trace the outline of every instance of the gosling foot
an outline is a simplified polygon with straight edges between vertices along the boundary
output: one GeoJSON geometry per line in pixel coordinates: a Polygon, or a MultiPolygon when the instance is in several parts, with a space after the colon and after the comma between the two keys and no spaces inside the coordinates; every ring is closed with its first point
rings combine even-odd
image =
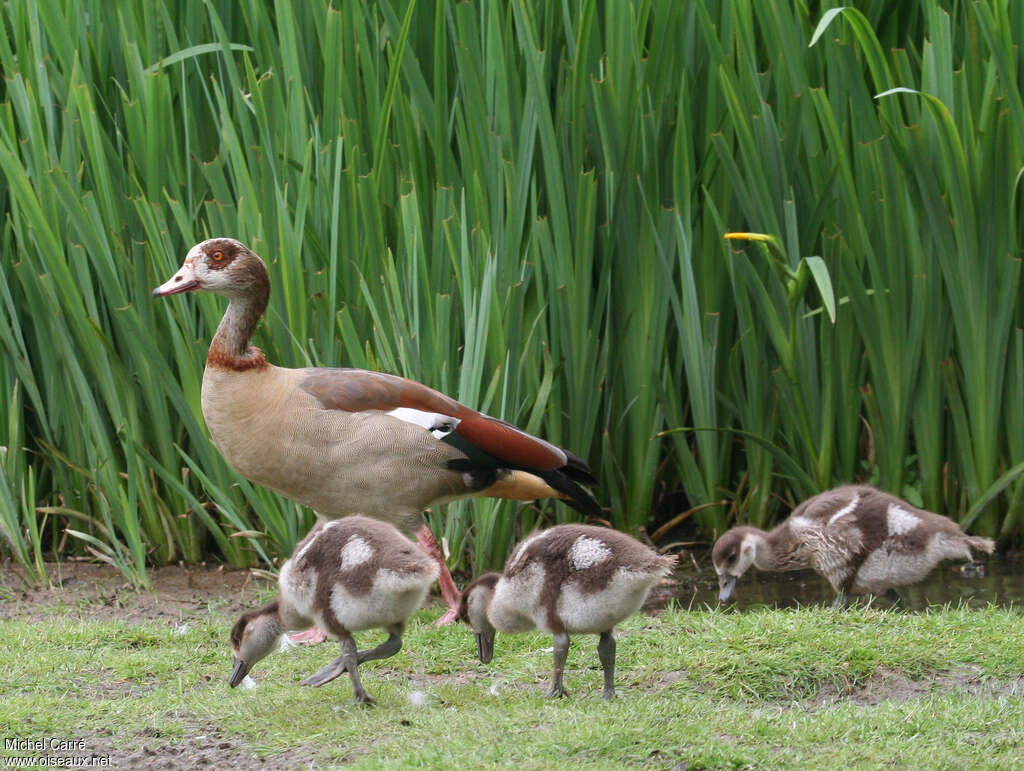
{"type": "Polygon", "coordinates": [[[561,683],[551,685],[545,694],[547,698],[563,698],[568,697],[569,693],[561,683]]]}
{"type": "Polygon", "coordinates": [[[335,679],[346,672],[347,668],[344,662],[339,658],[324,667],[301,682],[302,685],[314,687],[319,687],[335,679]]]}

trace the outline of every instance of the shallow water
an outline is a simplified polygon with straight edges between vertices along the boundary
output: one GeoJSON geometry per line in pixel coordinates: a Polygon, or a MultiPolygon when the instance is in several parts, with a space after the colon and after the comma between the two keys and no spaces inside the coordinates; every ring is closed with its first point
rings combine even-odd
{"type": "MultiPolygon", "coordinates": [[[[949,562],[940,564],[925,580],[915,585],[898,588],[905,609],[922,610],[933,605],[958,605],[962,602],[967,607],[978,608],[992,605],[1021,607],[1024,603],[1024,560],[997,557],[981,561],[985,575],[974,577],[960,573],[960,564],[949,562]]],[[[771,607],[780,608],[813,605],[831,605],[836,594],[826,580],[810,570],[796,571],[788,573],[765,573],[752,569],[738,581],[730,604],[740,609],[751,607],[771,607]]],[[[665,602],[673,598],[684,608],[714,607],[718,605],[718,583],[708,559],[697,560],[699,570],[687,559],[675,576],[676,586],[656,588],[653,599],[665,602]]],[[[888,598],[865,595],[855,599],[881,607],[891,607],[888,598]]]]}

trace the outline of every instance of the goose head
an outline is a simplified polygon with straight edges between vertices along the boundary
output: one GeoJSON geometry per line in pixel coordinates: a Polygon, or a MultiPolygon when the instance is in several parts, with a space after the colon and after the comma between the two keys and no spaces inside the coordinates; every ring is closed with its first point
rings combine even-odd
{"type": "Polygon", "coordinates": [[[738,527],[730,530],[721,536],[715,544],[712,553],[712,561],[717,574],[720,588],[719,601],[725,603],[731,598],[736,582],[756,561],[759,541],[754,528],[738,527]]]}
{"type": "Polygon", "coordinates": [[[240,242],[231,238],[220,237],[205,240],[192,247],[187,254],[181,268],[167,281],[152,291],[153,296],[158,297],[193,291],[208,291],[231,298],[245,296],[265,290],[269,285],[268,273],[262,259],[240,242]]]}
{"type": "Polygon", "coordinates": [[[242,615],[233,627],[231,634],[231,643],[233,658],[233,669],[228,682],[232,688],[237,687],[251,670],[255,663],[263,659],[276,648],[283,633],[278,602],[276,601],[254,611],[250,611],[242,615]]]}
{"type": "Polygon", "coordinates": [[[487,573],[473,580],[462,593],[459,612],[459,619],[467,623],[475,634],[478,657],[483,664],[489,663],[493,656],[495,629],[487,617],[487,612],[494,594],[496,584],[501,577],[499,573],[487,573]]]}

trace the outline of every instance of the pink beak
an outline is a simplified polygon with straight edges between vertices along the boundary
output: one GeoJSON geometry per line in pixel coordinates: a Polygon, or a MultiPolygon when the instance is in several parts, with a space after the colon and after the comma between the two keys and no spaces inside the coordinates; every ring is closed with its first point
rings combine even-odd
{"type": "Polygon", "coordinates": [[[179,270],[173,277],[163,284],[154,289],[152,295],[154,297],[158,297],[198,290],[200,286],[190,261],[186,261],[179,270]]]}

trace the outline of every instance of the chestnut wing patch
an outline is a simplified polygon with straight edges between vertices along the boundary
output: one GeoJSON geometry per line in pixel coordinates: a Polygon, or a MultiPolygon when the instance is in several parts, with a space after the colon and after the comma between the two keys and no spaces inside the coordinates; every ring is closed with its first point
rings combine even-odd
{"type": "Polygon", "coordinates": [[[458,402],[431,388],[397,376],[364,370],[344,368],[324,368],[314,370],[300,382],[300,387],[318,400],[325,409],[336,409],[351,412],[369,411],[373,410],[387,412],[401,407],[428,412],[441,413],[458,419],[471,410],[458,402]]]}
{"type": "Polygon", "coordinates": [[[560,449],[507,423],[476,413],[462,419],[455,431],[459,435],[478,448],[516,467],[547,470],[558,469],[566,465],[566,455],[560,449]]]}
{"type": "Polygon", "coordinates": [[[479,413],[427,386],[396,376],[359,369],[334,368],[315,370],[300,382],[300,387],[318,400],[325,409],[336,409],[351,412],[380,411],[424,427],[440,438],[453,432],[474,447],[512,467],[549,470],[561,468],[567,464],[567,455],[562,450],[507,423],[479,413]]]}

